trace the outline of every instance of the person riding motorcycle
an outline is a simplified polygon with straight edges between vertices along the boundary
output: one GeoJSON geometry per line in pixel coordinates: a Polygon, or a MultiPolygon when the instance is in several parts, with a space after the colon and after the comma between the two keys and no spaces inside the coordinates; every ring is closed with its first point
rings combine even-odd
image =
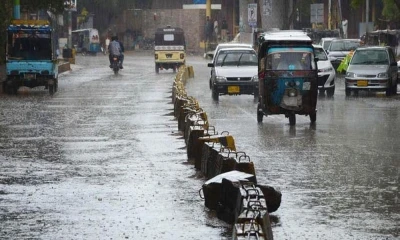
{"type": "Polygon", "coordinates": [[[114,55],[118,56],[120,63],[120,69],[123,69],[123,64],[124,56],[123,51],[124,53],[124,47],[122,43],[122,42],[119,41],[117,36],[113,36],[111,39],[111,43],[109,45],[109,54],[110,68],[112,67],[111,62],[112,64],[112,56],[114,55]]]}

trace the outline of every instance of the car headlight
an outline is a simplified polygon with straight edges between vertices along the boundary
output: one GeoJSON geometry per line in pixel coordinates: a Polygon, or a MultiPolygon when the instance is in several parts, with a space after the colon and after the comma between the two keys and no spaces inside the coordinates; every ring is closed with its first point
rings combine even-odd
{"type": "Polygon", "coordinates": [[[346,77],[351,78],[357,77],[356,76],[356,74],[352,72],[347,72],[346,75],[346,77]]]}
{"type": "Polygon", "coordinates": [[[327,67],[329,68],[320,69],[320,72],[329,72],[333,71],[333,68],[331,67],[327,67]]]}
{"type": "Polygon", "coordinates": [[[216,79],[217,82],[222,82],[227,81],[226,77],[221,76],[217,76],[216,79]]]}
{"type": "Polygon", "coordinates": [[[259,80],[258,75],[254,75],[252,78],[253,83],[254,82],[258,82],[259,80]]]}
{"type": "Polygon", "coordinates": [[[388,78],[388,74],[386,72],[384,73],[380,73],[376,76],[379,78],[388,78]]]}

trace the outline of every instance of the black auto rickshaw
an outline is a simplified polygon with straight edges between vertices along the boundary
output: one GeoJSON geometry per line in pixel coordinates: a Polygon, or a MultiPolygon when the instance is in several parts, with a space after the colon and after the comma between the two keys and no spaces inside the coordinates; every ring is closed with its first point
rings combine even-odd
{"type": "Polygon", "coordinates": [[[266,32],[260,36],[258,55],[259,63],[258,69],[259,81],[259,100],[257,108],[257,121],[262,122],[263,116],[279,114],[284,114],[289,120],[290,125],[296,125],[296,114],[301,115],[308,115],[313,124],[316,120],[316,109],[318,90],[318,71],[311,38],[301,31],[284,31],[266,32]]]}
{"type": "Polygon", "coordinates": [[[171,69],[175,72],[180,66],[185,64],[186,50],[186,44],[185,39],[184,32],[182,28],[174,27],[167,26],[166,28],[158,28],[155,34],[155,47],[154,45],[155,53],[155,70],[158,74],[160,69],[167,69],[165,70],[171,69]]]}

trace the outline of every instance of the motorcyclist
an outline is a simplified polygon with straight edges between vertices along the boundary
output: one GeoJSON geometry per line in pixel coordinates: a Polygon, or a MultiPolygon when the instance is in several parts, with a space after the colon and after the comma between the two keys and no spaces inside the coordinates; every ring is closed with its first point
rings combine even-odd
{"type": "Polygon", "coordinates": [[[110,67],[113,67],[111,66],[112,60],[112,56],[114,55],[118,56],[120,63],[120,69],[123,69],[124,53],[123,55],[124,50],[124,46],[123,46],[122,42],[119,41],[117,36],[113,36],[111,39],[111,42],[108,48],[109,52],[109,55],[110,67]]]}

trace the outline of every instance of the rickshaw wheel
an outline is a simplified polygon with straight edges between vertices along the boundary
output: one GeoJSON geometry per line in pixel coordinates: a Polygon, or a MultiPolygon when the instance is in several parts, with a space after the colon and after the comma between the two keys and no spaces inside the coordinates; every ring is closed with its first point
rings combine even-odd
{"type": "Polygon", "coordinates": [[[55,84],[49,84],[48,86],[50,96],[51,95],[53,95],[55,91],[55,84]]]}
{"type": "Polygon", "coordinates": [[[317,122],[316,121],[316,113],[315,112],[309,115],[311,123],[317,122]]]}
{"type": "Polygon", "coordinates": [[[290,113],[292,114],[289,114],[289,124],[292,126],[296,124],[296,117],[294,113],[290,113]]]}
{"type": "Polygon", "coordinates": [[[263,121],[263,116],[264,114],[260,111],[257,109],[257,122],[260,123],[263,121]]]}

